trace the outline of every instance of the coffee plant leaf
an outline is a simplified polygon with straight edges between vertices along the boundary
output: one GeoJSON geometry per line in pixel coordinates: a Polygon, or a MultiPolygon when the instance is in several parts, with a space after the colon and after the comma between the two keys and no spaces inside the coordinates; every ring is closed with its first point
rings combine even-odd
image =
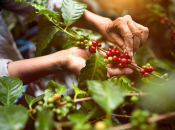
{"type": "Polygon", "coordinates": [[[1,114],[0,121],[0,129],[3,130],[20,130],[24,129],[26,123],[28,119],[29,111],[24,107],[20,105],[14,105],[10,106],[0,106],[0,116],[1,114]]]}
{"type": "Polygon", "coordinates": [[[25,20],[25,24],[27,24],[33,21],[34,19],[37,15],[36,11],[31,12],[28,16],[27,16],[25,20]]]}
{"type": "Polygon", "coordinates": [[[74,93],[76,96],[81,95],[86,95],[86,91],[84,91],[80,89],[76,86],[75,86],[73,82],[72,81],[72,86],[74,89],[74,93]]]}
{"type": "Polygon", "coordinates": [[[91,56],[87,61],[86,59],[86,65],[85,67],[81,69],[80,74],[78,81],[78,87],[81,89],[83,89],[87,87],[87,80],[102,80],[100,81],[106,80],[107,76],[107,63],[105,59],[100,53],[97,52],[91,56]]]}
{"type": "Polygon", "coordinates": [[[157,68],[167,70],[173,70],[173,63],[167,60],[159,59],[152,59],[148,61],[150,62],[149,63],[155,67],[153,68],[157,68]]]}
{"type": "Polygon", "coordinates": [[[132,85],[130,79],[127,78],[123,76],[119,77],[121,78],[113,77],[112,77],[109,79],[107,80],[115,83],[117,84],[117,85],[123,88],[124,88],[127,93],[133,92],[137,92],[132,88],[132,85]]]}
{"type": "Polygon", "coordinates": [[[65,87],[57,83],[52,80],[48,83],[48,84],[46,89],[44,93],[44,100],[47,105],[47,100],[50,96],[51,97],[56,93],[60,94],[61,95],[68,91],[68,89],[64,88],[65,87]]]}
{"type": "Polygon", "coordinates": [[[32,109],[32,105],[37,102],[43,99],[44,95],[44,94],[39,95],[41,96],[35,97],[29,95],[24,93],[22,94],[25,94],[25,98],[28,104],[30,109],[32,109]]]}
{"type": "Polygon", "coordinates": [[[53,130],[54,128],[53,124],[54,126],[53,113],[52,111],[45,108],[44,108],[40,111],[38,111],[37,116],[37,118],[35,122],[35,129],[38,130],[53,130]]]}
{"type": "Polygon", "coordinates": [[[67,27],[73,23],[80,18],[83,14],[87,6],[85,5],[87,4],[83,4],[72,0],[63,0],[62,6],[61,8],[62,16],[64,20],[64,22],[67,27]]]}
{"type": "Polygon", "coordinates": [[[107,81],[88,81],[87,83],[89,92],[91,93],[94,100],[105,112],[109,114],[111,112],[115,109],[122,103],[124,102],[125,92],[125,90],[121,87],[117,85],[113,82],[107,81]]]}
{"type": "Polygon", "coordinates": [[[59,30],[56,26],[49,26],[45,28],[39,33],[38,38],[37,42],[38,40],[38,42],[36,46],[37,50],[36,51],[36,56],[41,56],[43,49],[45,49],[50,42],[54,36],[59,30]]]}
{"type": "Polygon", "coordinates": [[[17,78],[9,76],[10,77],[5,76],[4,77],[0,77],[0,99],[1,103],[3,103],[5,105],[11,105],[22,93],[23,88],[23,84],[21,80],[17,78]]]}

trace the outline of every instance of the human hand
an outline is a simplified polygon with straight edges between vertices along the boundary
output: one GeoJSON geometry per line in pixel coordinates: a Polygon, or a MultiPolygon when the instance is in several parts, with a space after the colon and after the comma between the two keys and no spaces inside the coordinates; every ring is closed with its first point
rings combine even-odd
{"type": "Polygon", "coordinates": [[[124,51],[124,52],[128,53],[129,56],[133,56],[139,48],[140,47],[145,43],[148,37],[149,33],[149,32],[148,28],[141,25],[137,23],[132,20],[131,16],[127,15],[126,16],[117,18],[117,19],[113,21],[109,19],[105,18],[100,20],[99,25],[97,20],[97,22],[96,25],[102,35],[110,42],[117,45],[123,49],[124,51]]]}
{"type": "MultiPolygon", "coordinates": [[[[75,73],[74,74],[78,76],[79,75],[82,68],[85,67],[85,62],[93,53],[88,50],[90,49],[81,49],[77,47],[74,47],[67,50],[68,52],[67,57],[68,62],[68,66],[67,66],[71,72],[75,73]]],[[[118,65],[115,63],[108,62],[107,65],[107,77],[109,78],[113,76],[118,76],[123,75],[130,74],[134,71],[130,68],[118,68],[118,65]]],[[[99,52],[103,55],[106,55],[102,52],[99,52]]]]}

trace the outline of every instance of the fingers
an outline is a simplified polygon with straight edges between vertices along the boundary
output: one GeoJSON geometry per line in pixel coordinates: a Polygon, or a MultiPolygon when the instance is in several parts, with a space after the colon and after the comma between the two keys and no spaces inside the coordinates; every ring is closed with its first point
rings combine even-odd
{"type": "Polygon", "coordinates": [[[140,47],[143,46],[143,45],[146,41],[149,35],[149,29],[148,28],[141,25],[137,23],[135,23],[139,28],[139,29],[141,32],[141,42],[140,47]]]}
{"type": "MultiPolygon", "coordinates": [[[[130,68],[108,68],[108,72],[111,78],[113,76],[118,76],[132,74],[133,72],[134,71],[130,68]]],[[[109,77],[109,76],[108,75],[108,77],[109,77]]]]}
{"type": "Polygon", "coordinates": [[[126,17],[124,18],[118,18],[118,19],[114,21],[114,27],[117,27],[117,30],[123,38],[124,42],[123,46],[120,47],[125,50],[123,51],[127,53],[128,53],[129,56],[133,56],[133,35],[128,25],[127,24],[128,19],[126,17]]]}

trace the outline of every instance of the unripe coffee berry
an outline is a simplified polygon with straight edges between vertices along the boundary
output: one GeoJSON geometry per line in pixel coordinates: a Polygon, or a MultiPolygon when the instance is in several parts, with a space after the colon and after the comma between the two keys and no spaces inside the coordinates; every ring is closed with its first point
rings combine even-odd
{"type": "Polygon", "coordinates": [[[53,97],[49,97],[47,100],[47,102],[51,103],[55,101],[54,100],[53,97]]]}
{"type": "Polygon", "coordinates": [[[108,57],[108,61],[112,61],[114,59],[112,57],[108,57]]]}
{"type": "Polygon", "coordinates": [[[130,99],[130,101],[135,102],[139,101],[138,100],[138,97],[136,96],[132,96],[130,99]]]}
{"type": "Polygon", "coordinates": [[[65,99],[67,102],[72,102],[72,98],[70,96],[66,96],[65,99]]]}
{"type": "Polygon", "coordinates": [[[70,108],[74,105],[71,103],[67,103],[66,106],[68,108],[70,108]]]}
{"type": "Polygon", "coordinates": [[[147,63],[146,66],[151,66],[150,63],[147,63]]]}

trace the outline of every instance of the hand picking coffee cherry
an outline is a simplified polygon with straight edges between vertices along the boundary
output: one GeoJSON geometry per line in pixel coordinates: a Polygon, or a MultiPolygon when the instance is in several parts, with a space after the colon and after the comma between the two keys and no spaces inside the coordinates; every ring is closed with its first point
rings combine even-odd
{"type": "Polygon", "coordinates": [[[141,72],[142,77],[149,77],[150,73],[154,71],[154,69],[148,62],[146,65],[142,66],[142,69],[140,69],[140,74],[141,72]]]}

